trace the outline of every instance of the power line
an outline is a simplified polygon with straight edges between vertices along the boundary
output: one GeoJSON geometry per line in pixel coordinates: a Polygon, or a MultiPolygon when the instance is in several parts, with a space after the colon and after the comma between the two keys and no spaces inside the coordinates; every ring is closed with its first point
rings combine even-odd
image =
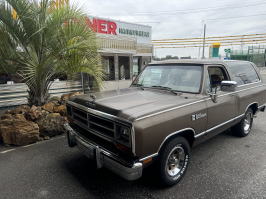
{"type": "Polygon", "coordinates": [[[164,14],[168,15],[180,13],[183,14],[191,14],[201,12],[206,12],[214,10],[225,9],[237,9],[245,7],[249,7],[261,5],[266,4],[266,3],[264,0],[263,2],[259,2],[245,5],[230,5],[219,7],[209,7],[193,9],[175,10],[162,11],[156,12],[140,12],[132,15],[164,15],[164,14]]]}
{"type": "MultiPolygon", "coordinates": [[[[264,40],[257,42],[252,42],[254,41],[250,42],[238,43],[231,43],[221,44],[221,47],[225,46],[238,45],[255,44],[253,45],[255,45],[259,44],[264,43],[266,42],[266,40],[264,40]]],[[[180,47],[178,46],[154,46],[157,47],[180,47]]],[[[203,46],[199,44],[194,44],[200,46],[201,47],[203,46]]],[[[213,44],[208,44],[210,46],[213,44]]],[[[183,45],[186,46],[190,46],[188,45],[183,45]]]]}
{"type": "MultiPolygon", "coordinates": [[[[160,47],[155,47],[155,49],[164,48],[191,48],[198,47],[196,48],[201,47],[203,46],[201,45],[193,46],[195,45],[191,46],[177,46],[171,47],[173,46],[167,47],[164,46],[160,47]]],[[[252,42],[250,43],[246,43],[244,44],[258,45],[262,44],[266,44],[266,42],[262,42],[256,43],[252,42]]],[[[225,46],[231,46],[240,45],[244,45],[242,44],[229,44],[225,45],[222,45],[222,47],[225,46]]]]}
{"type": "MultiPolygon", "coordinates": [[[[254,41],[258,41],[265,40],[266,36],[262,37],[259,37],[245,38],[230,39],[218,40],[206,40],[206,42],[212,42],[209,44],[216,43],[234,43],[239,42],[254,41]]],[[[182,41],[183,42],[185,43],[180,43],[181,41],[172,42],[159,42],[157,43],[153,42],[154,45],[173,45],[192,44],[202,43],[203,42],[199,40],[197,41],[182,41]]]]}
{"type": "MultiPolygon", "coordinates": [[[[250,44],[255,44],[263,42],[266,42],[266,40],[260,40],[262,41],[257,41],[243,42],[229,43],[231,42],[226,43],[222,43],[220,44],[221,46],[234,45],[239,45],[237,44],[241,45],[250,44]]],[[[200,43],[191,43],[193,44],[188,44],[172,45],[154,45],[155,49],[157,47],[175,47],[184,46],[199,45],[201,48],[202,46],[202,44],[200,43]]],[[[211,45],[213,44],[211,43],[205,43],[205,44],[210,46],[211,45]]]]}
{"type": "MultiPolygon", "coordinates": [[[[238,35],[222,36],[218,36],[206,37],[206,41],[208,39],[221,38],[242,37],[249,37],[262,35],[266,35],[266,33],[261,33],[257,34],[250,34],[238,35]]],[[[193,38],[182,38],[166,39],[162,39],[152,40],[152,42],[163,41],[172,41],[187,40],[203,40],[203,37],[195,37],[193,38]]]]}
{"type": "Polygon", "coordinates": [[[246,15],[242,16],[230,17],[216,18],[210,19],[206,19],[207,21],[216,20],[230,19],[241,18],[251,17],[258,16],[262,16],[266,15],[266,14],[258,14],[254,15],[246,15]]]}

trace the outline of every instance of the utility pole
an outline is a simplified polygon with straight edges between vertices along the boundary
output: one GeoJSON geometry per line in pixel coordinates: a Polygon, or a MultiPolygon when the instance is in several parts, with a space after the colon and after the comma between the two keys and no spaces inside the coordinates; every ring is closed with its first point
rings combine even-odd
{"type": "Polygon", "coordinates": [[[205,47],[206,33],[206,24],[204,24],[204,32],[203,41],[203,45],[202,58],[203,60],[205,57],[205,47]]]}

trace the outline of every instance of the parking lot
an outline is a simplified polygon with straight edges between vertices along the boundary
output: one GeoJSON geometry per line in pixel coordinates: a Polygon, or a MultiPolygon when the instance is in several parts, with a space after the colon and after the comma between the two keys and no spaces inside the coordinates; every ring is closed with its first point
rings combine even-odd
{"type": "Polygon", "coordinates": [[[127,182],[105,169],[100,170],[96,170],[93,163],[81,154],[76,148],[72,149],[67,147],[65,136],[58,137],[51,140],[38,143],[30,146],[13,148],[0,147],[0,199],[27,198],[119,198],[231,198],[263,199],[266,195],[266,132],[265,127],[266,113],[260,113],[255,121],[252,134],[248,137],[244,138],[237,138],[231,135],[230,131],[224,133],[196,147],[192,151],[192,158],[190,167],[184,179],[177,185],[167,189],[159,186],[155,178],[156,172],[151,168],[145,170],[143,178],[134,182],[127,182]]]}

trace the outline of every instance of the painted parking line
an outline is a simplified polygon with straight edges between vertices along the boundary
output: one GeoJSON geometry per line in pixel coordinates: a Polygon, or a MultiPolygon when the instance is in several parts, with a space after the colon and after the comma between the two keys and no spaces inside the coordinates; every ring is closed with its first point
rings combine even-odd
{"type": "Polygon", "coordinates": [[[21,147],[23,148],[26,148],[37,144],[38,143],[34,143],[32,144],[27,145],[21,147]]]}
{"type": "Polygon", "coordinates": [[[7,150],[0,152],[2,154],[4,154],[15,150],[17,149],[10,149],[8,150],[7,150]]]}

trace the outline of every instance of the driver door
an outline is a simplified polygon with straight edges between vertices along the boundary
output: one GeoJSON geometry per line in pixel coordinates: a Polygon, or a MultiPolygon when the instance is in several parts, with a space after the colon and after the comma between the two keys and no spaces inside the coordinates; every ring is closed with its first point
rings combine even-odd
{"type": "Polygon", "coordinates": [[[215,135],[224,130],[228,127],[229,122],[228,121],[235,117],[236,117],[237,109],[236,104],[237,106],[237,99],[236,94],[235,94],[231,92],[225,92],[221,91],[221,82],[224,80],[230,80],[230,78],[227,71],[225,67],[221,65],[211,65],[207,67],[206,89],[208,93],[212,92],[216,92],[215,91],[216,88],[217,96],[217,102],[213,102],[211,98],[211,96],[207,102],[207,112],[208,118],[207,131],[211,134],[215,135]]]}

